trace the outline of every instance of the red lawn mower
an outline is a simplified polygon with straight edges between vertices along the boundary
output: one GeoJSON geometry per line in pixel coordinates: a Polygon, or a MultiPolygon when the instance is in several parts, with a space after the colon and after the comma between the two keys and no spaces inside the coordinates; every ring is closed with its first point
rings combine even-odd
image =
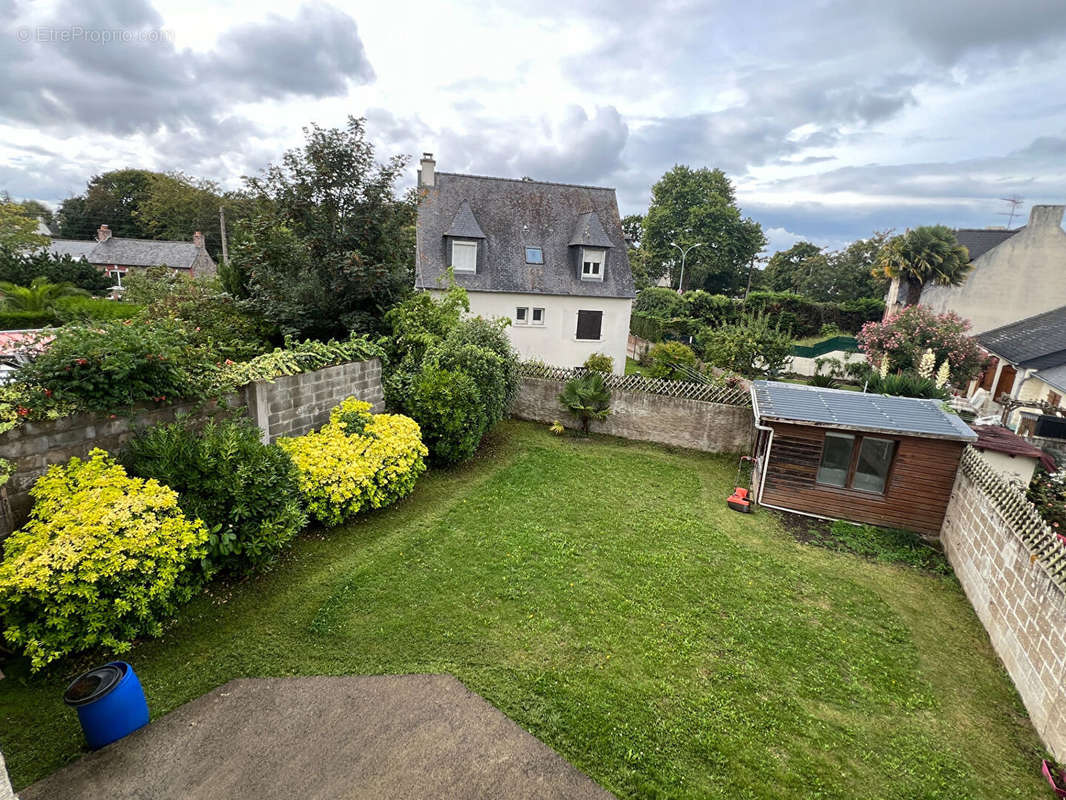
{"type": "Polygon", "coordinates": [[[747,513],[752,512],[752,503],[751,492],[756,458],[749,456],[741,456],[735,483],[735,489],[732,495],[727,498],[728,507],[738,512],[747,513]],[[740,484],[742,474],[746,463],[751,465],[748,470],[747,487],[740,484]]]}

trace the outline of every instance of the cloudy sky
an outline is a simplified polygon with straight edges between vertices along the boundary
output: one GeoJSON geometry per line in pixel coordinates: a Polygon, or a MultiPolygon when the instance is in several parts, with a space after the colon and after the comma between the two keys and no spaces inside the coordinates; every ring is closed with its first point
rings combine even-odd
{"type": "Polygon", "coordinates": [[[6,30],[0,37],[0,190],[53,203],[81,190],[91,174],[125,166],[182,171],[232,187],[301,140],[301,125],[340,125],[348,114],[366,117],[380,154],[434,152],[441,170],[616,186],[623,213],[644,211],[652,182],[675,163],[721,167],[735,180],[742,208],[768,230],[771,251],[804,237],[832,247],[874,231],[937,222],[960,226],[1006,225],[1006,196],[1021,195],[1025,204],[1066,201],[1066,0],[665,0],[543,0],[295,3],[266,0],[225,4],[210,0],[0,0],[6,30]]]}

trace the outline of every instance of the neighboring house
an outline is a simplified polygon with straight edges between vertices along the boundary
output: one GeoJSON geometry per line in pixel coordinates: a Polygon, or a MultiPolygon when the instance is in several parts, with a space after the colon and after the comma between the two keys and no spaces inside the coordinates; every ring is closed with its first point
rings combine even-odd
{"type": "Polygon", "coordinates": [[[973,446],[981,452],[983,458],[1004,478],[1028,486],[1038,465],[1043,465],[1046,471],[1055,472],[1055,460],[1025,439],[1005,427],[998,425],[977,425],[972,428],[979,437],[973,446]]]}
{"type": "Polygon", "coordinates": [[[151,240],[113,237],[108,225],[104,224],[99,227],[95,240],[87,241],[54,238],[47,250],[56,255],[85,259],[113,277],[116,282],[116,289],[121,290],[123,276],[131,269],[154,267],[168,267],[192,276],[217,275],[217,266],[205,248],[203,235],[198,231],[193,234],[191,241],[186,242],[151,240]]]}
{"type": "Polygon", "coordinates": [[[1028,224],[1020,229],[961,229],[955,232],[959,242],[968,248],[973,268],[963,284],[955,287],[930,285],[922,288],[918,298],[901,298],[899,280],[893,282],[886,300],[886,314],[916,302],[937,313],[952,311],[972,323],[971,334],[978,334],[1066,304],[1066,231],[1061,227],[1066,206],[1037,205],[1032,207],[1028,224]]]}
{"type": "MultiPolygon", "coordinates": [[[[969,394],[979,411],[995,411],[986,403],[999,401],[1004,395],[1015,401],[1032,403],[1033,412],[1012,411],[1005,422],[1017,430],[1024,416],[1034,421],[1041,408],[1060,408],[1066,391],[1066,305],[981,333],[976,340],[993,357],[982,375],[971,385],[969,394]]],[[[1032,432],[1023,427],[1021,432],[1032,432]]]]}
{"type": "Polygon", "coordinates": [[[901,528],[936,536],[942,524],[960,460],[966,444],[979,438],[958,416],[943,410],[941,401],[871,394],[759,380],[753,382],[751,391],[756,427],[754,492],[757,504],[813,516],[901,528]]]}
{"type": "Polygon", "coordinates": [[[438,293],[447,286],[447,269],[452,268],[456,284],[467,289],[472,315],[510,319],[508,334],[522,357],[567,367],[582,365],[591,353],[605,353],[613,358],[615,372],[624,373],[631,307],[635,292],[614,189],[437,172],[431,154],[424,154],[418,176],[419,200],[415,288],[438,293]]]}

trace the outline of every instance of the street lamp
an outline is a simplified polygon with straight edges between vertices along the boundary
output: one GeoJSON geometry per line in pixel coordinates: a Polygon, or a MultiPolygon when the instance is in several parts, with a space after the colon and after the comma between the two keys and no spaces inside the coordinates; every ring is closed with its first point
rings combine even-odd
{"type": "Polygon", "coordinates": [[[679,250],[682,254],[682,258],[678,289],[678,294],[682,294],[683,292],[682,288],[685,262],[688,252],[702,245],[704,243],[695,243],[684,249],[676,243],[670,242],[671,246],[679,250]]]}

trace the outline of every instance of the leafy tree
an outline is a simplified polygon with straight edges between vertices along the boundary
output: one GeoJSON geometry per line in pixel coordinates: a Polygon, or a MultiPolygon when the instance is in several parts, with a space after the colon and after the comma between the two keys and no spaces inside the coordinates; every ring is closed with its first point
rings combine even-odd
{"type": "Polygon", "coordinates": [[[648,359],[650,363],[647,373],[650,377],[672,380],[691,380],[689,370],[695,370],[698,362],[695,354],[691,348],[680,342],[665,342],[654,345],[648,353],[648,359]]]}
{"type": "Polygon", "coordinates": [[[4,309],[14,311],[28,311],[39,312],[53,310],[59,299],[78,295],[85,296],[89,294],[69,283],[52,284],[46,278],[38,277],[33,280],[29,287],[20,286],[7,282],[0,282],[0,292],[4,309]]]}
{"type": "Polygon", "coordinates": [[[605,383],[602,372],[593,371],[572,379],[565,384],[563,392],[558,396],[561,406],[580,421],[583,435],[588,436],[590,431],[590,425],[593,420],[604,420],[610,413],[610,404],[611,394],[605,383]]]}
{"type": "Polygon", "coordinates": [[[715,293],[736,294],[745,288],[751,261],[766,242],[759,224],[748,218],[743,218],[737,205],[733,185],[720,169],[697,169],[678,165],[668,172],[652,187],[652,202],[644,221],[641,248],[647,252],[649,278],[656,279],[669,272],[674,285],[680,277],[680,255],[671,243],[686,247],[700,244],[689,252],[685,262],[685,285],[715,293]]]}
{"type": "Polygon", "coordinates": [[[366,137],[364,120],[350,117],[345,128],[323,129],[315,125],[305,130],[305,145],[286,152],[279,163],[269,166],[262,177],[246,178],[248,190],[268,210],[241,234],[251,241],[241,251],[227,284],[244,279],[246,287],[234,287],[239,295],[246,292],[252,305],[287,333],[324,338],[353,331],[383,332],[385,311],[412,292],[415,205],[413,192],[400,199],[394,190],[408,159],[404,156],[393,156],[383,163],[376,161],[374,146],[366,137]],[[256,249],[270,251],[272,256],[261,260],[254,257],[256,249]],[[278,258],[279,247],[292,257],[278,258]],[[263,231],[269,242],[255,241],[263,231]]]}
{"type": "Polygon", "coordinates": [[[764,272],[765,284],[769,291],[802,293],[803,284],[813,268],[813,261],[822,256],[822,248],[807,241],[801,241],[786,250],[779,251],[770,258],[764,272]]]}
{"type": "Polygon", "coordinates": [[[972,268],[967,248],[959,244],[953,230],[943,225],[917,227],[888,240],[880,250],[876,259],[875,268],[879,275],[889,279],[899,279],[901,283],[901,296],[906,305],[916,300],[925,284],[952,286],[962,285],[972,268]]]}
{"type": "Polygon", "coordinates": [[[48,237],[37,233],[37,222],[36,218],[28,214],[21,205],[8,201],[0,200],[0,247],[16,251],[32,251],[50,244],[48,237]]]}
{"type": "Polygon", "coordinates": [[[675,290],[664,287],[648,287],[639,292],[633,307],[634,311],[647,313],[665,319],[684,314],[685,303],[682,297],[678,295],[675,290]]]}
{"type": "Polygon", "coordinates": [[[644,215],[638,214],[630,214],[622,218],[621,222],[623,233],[627,242],[631,248],[639,248],[643,239],[644,215]]]}
{"type": "Polygon", "coordinates": [[[89,180],[85,194],[68,198],[61,203],[57,215],[60,237],[87,239],[92,238],[100,224],[108,224],[114,236],[136,238],[153,238],[150,229],[137,213],[149,196],[156,173],[141,169],[121,169],[94,176],[89,180]]]}
{"type": "Polygon", "coordinates": [[[109,291],[114,279],[83,259],[75,259],[69,256],[56,256],[44,250],[15,250],[10,248],[0,247],[0,280],[28,287],[35,277],[44,277],[51,283],[69,283],[97,294],[109,291]]]}
{"type": "Polygon", "coordinates": [[[696,339],[705,360],[712,365],[738,373],[746,377],[771,376],[778,374],[782,371],[791,354],[792,340],[789,333],[782,330],[777,322],[771,324],[769,317],[763,314],[749,314],[738,321],[715,328],[706,327],[696,339]]]}
{"type": "Polygon", "coordinates": [[[888,232],[875,232],[871,237],[854,241],[843,250],[825,254],[824,262],[814,264],[801,288],[801,292],[815,300],[829,302],[845,302],[870,298],[884,299],[888,282],[884,277],[877,276],[873,273],[877,257],[889,237],[888,232]]]}

